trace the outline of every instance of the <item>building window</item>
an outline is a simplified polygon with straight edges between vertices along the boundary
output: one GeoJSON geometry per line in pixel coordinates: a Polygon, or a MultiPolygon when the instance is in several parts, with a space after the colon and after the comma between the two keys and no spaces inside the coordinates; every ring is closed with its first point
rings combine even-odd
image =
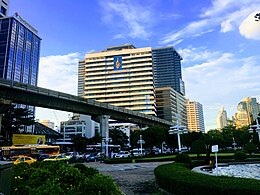
{"type": "Polygon", "coordinates": [[[5,15],[6,15],[6,9],[5,8],[1,6],[1,13],[5,15]]]}

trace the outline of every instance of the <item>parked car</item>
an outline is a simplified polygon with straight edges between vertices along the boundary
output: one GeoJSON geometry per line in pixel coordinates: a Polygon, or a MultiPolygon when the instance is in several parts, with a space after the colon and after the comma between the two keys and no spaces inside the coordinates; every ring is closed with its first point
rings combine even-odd
{"type": "Polygon", "coordinates": [[[120,151],[119,153],[115,155],[115,158],[124,158],[132,156],[130,152],[128,151],[120,151]]]}
{"type": "Polygon", "coordinates": [[[135,156],[141,156],[146,154],[146,153],[145,149],[142,149],[142,150],[139,148],[133,148],[135,149],[131,150],[132,155],[135,156]]]}
{"type": "Polygon", "coordinates": [[[30,156],[38,161],[43,161],[44,159],[49,157],[51,155],[45,154],[31,154],[30,156]]]}
{"type": "Polygon", "coordinates": [[[89,162],[102,161],[105,159],[105,154],[100,152],[95,152],[91,153],[86,159],[86,162],[89,162]]]}
{"type": "Polygon", "coordinates": [[[37,159],[37,161],[43,161],[45,159],[50,157],[50,155],[46,154],[41,154],[37,159]]]}
{"type": "Polygon", "coordinates": [[[54,155],[47,158],[42,161],[63,161],[67,163],[69,163],[70,158],[64,155],[60,154],[58,155],[54,155]]]}
{"type": "Polygon", "coordinates": [[[37,159],[35,159],[31,157],[25,156],[21,156],[17,158],[14,162],[15,166],[16,165],[20,163],[26,163],[31,164],[37,161],[35,160],[37,159]]]}

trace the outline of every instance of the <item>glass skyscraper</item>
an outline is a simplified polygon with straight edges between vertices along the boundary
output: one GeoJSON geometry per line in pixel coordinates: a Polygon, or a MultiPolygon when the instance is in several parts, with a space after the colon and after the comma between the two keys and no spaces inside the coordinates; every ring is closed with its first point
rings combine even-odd
{"type": "MultiPolygon", "coordinates": [[[[28,23],[16,13],[14,17],[6,17],[0,18],[0,78],[11,80],[23,83],[32,85],[37,86],[40,52],[40,43],[41,39],[38,35],[37,29],[35,29],[28,23]]],[[[23,108],[27,108],[33,112],[33,117],[35,114],[35,106],[17,105],[17,107],[23,108]]],[[[24,131],[32,131],[32,127],[24,127],[24,131]]]]}
{"type": "Polygon", "coordinates": [[[0,0],[0,18],[5,17],[7,16],[8,12],[8,8],[9,0],[0,0]]]}
{"type": "Polygon", "coordinates": [[[38,78],[38,74],[40,47],[40,43],[41,39],[38,35],[37,30],[35,29],[17,14],[13,17],[0,18],[0,77],[6,79],[24,83],[36,86],[38,78]]]}
{"type": "Polygon", "coordinates": [[[159,87],[171,87],[176,91],[182,94],[182,95],[186,95],[185,94],[184,82],[182,81],[181,62],[182,58],[178,53],[173,47],[163,47],[165,48],[160,48],[152,49],[152,57],[153,69],[154,83],[156,88],[159,87]]]}

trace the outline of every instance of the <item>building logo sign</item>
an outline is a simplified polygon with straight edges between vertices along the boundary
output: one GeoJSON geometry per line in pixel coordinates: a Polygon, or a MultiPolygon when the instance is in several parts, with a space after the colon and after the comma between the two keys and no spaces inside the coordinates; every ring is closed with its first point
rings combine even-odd
{"type": "Polygon", "coordinates": [[[122,70],[122,56],[117,56],[115,57],[114,58],[114,70],[122,70]]]}
{"type": "Polygon", "coordinates": [[[15,18],[19,20],[19,21],[33,32],[36,34],[38,34],[38,31],[34,28],[26,21],[16,12],[15,14],[15,18]]]}

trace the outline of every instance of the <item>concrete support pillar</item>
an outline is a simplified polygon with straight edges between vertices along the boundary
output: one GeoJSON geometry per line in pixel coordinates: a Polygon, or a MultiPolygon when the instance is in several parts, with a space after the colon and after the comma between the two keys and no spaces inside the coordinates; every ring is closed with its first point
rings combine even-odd
{"type": "Polygon", "coordinates": [[[102,146],[102,152],[108,154],[107,148],[106,146],[108,145],[109,139],[109,120],[110,116],[108,115],[103,115],[99,117],[100,125],[100,132],[102,139],[102,143],[101,148],[102,146]]]}

